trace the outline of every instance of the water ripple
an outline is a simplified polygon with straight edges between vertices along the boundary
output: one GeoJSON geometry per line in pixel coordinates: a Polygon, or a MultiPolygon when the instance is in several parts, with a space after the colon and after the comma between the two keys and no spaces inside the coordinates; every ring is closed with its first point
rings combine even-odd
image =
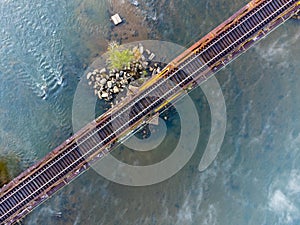
{"type": "Polygon", "coordinates": [[[41,4],[40,2],[33,3],[29,3],[25,1],[12,1],[0,6],[1,14],[5,16],[0,22],[2,29],[0,35],[0,39],[3,44],[0,49],[2,60],[0,65],[5,74],[10,75],[16,69],[10,68],[18,65],[17,76],[22,81],[38,96],[45,98],[49,95],[53,93],[62,85],[63,81],[62,69],[63,67],[63,55],[62,24],[58,23],[58,16],[64,15],[64,13],[57,13],[56,11],[63,11],[59,4],[54,4],[54,1],[41,4]]]}

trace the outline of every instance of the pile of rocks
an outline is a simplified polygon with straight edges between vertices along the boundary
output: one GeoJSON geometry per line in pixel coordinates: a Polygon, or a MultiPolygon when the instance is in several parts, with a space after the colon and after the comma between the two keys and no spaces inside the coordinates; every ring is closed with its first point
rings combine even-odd
{"type": "Polygon", "coordinates": [[[93,72],[89,72],[87,75],[87,79],[89,80],[89,86],[93,86],[95,94],[96,96],[97,94],[100,99],[103,99],[107,101],[109,101],[113,98],[113,94],[117,94],[122,91],[129,82],[127,81],[130,79],[131,75],[127,72],[123,71],[118,72],[113,70],[108,72],[105,68],[104,68],[100,70],[96,68],[93,72]]]}
{"type": "Polygon", "coordinates": [[[140,44],[132,49],[132,50],[137,60],[132,61],[129,65],[125,66],[120,70],[114,69],[109,70],[108,68],[96,69],[87,73],[88,84],[93,87],[95,94],[101,99],[106,101],[110,101],[119,93],[127,89],[130,82],[137,80],[141,78],[146,78],[155,75],[159,73],[161,69],[157,63],[150,62],[155,58],[155,54],[147,49],[144,52],[144,47],[140,44]]]}

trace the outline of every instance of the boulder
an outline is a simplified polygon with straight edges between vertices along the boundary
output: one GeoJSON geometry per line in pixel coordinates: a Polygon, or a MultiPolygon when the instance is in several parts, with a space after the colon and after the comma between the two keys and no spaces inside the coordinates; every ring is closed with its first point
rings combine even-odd
{"type": "Polygon", "coordinates": [[[104,78],[100,80],[100,83],[103,85],[105,85],[107,82],[108,81],[104,78]]]}
{"type": "Polygon", "coordinates": [[[119,93],[119,88],[116,86],[115,85],[113,89],[113,93],[116,93],[114,94],[119,93]]]}
{"type": "Polygon", "coordinates": [[[142,63],[142,66],[145,68],[147,68],[149,64],[146,60],[145,62],[142,63]]]}
{"type": "Polygon", "coordinates": [[[111,82],[113,81],[108,81],[107,83],[107,87],[110,88],[112,88],[113,83],[111,82]]]}
{"type": "Polygon", "coordinates": [[[106,98],[110,95],[106,92],[102,92],[101,98],[102,96],[102,98],[106,98]]]}
{"type": "Polygon", "coordinates": [[[146,53],[149,55],[151,55],[151,51],[148,49],[146,49],[146,53]]]}
{"type": "Polygon", "coordinates": [[[87,74],[87,79],[89,80],[92,75],[92,73],[90,72],[88,73],[87,74]]]}
{"type": "Polygon", "coordinates": [[[106,68],[102,68],[99,72],[101,74],[106,73],[106,68]]]}
{"type": "Polygon", "coordinates": [[[140,54],[143,54],[144,53],[144,49],[143,45],[140,44],[139,46],[139,50],[140,54]]]}

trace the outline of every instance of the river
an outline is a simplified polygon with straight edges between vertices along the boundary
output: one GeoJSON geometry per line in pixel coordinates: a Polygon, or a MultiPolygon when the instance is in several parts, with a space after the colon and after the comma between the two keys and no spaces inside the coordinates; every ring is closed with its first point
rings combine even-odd
{"type": "MultiPolygon", "coordinates": [[[[200,87],[190,94],[196,105],[201,126],[201,132],[197,149],[190,161],[175,175],[160,183],[148,186],[134,187],[118,184],[105,179],[92,169],[82,175],[31,213],[21,223],[25,225],[95,224],[150,225],[154,224],[169,225],[193,225],[262,224],[267,225],[300,224],[300,122],[299,118],[300,104],[299,74],[300,68],[300,22],[295,20],[290,20],[216,75],[224,95],[227,111],[227,124],[225,138],[217,158],[207,170],[199,173],[198,165],[209,136],[210,126],[210,108],[200,87]]],[[[168,0],[162,1],[138,0],[139,6],[134,6],[134,1],[58,0],[41,1],[37,0],[0,0],[1,17],[0,22],[0,78],[0,156],[13,155],[19,159],[19,168],[24,169],[38,160],[67,138],[73,133],[72,120],[72,104],[77,85],[84,77],[85,71],[95,58],[104,52],[110,40],[126,42],[154,39],[172,42],[187,47],[248,2],[244,0],[168,0]],[[115,29],[109,19],[112,12],[119,12],[128,22],[115,29]]],[[[170,111],[168,126],[171,132],[168,137],[170,143],[176,139],[180,125],[176,113],[170,111]]],[[[165,144],[156,148],[155,152],[163,157],[172,149],[165,144]]],[[[114,154],[120,158],[125,157],[120,148],[114,154]]]]}

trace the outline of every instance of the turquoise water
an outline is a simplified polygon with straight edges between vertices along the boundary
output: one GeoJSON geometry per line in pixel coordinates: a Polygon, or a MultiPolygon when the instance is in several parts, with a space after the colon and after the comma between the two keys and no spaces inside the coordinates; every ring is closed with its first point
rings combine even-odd
{"type": "MultiPolygon", "coordinates": [[[[300,31],[299,22],[290,20],[249,51],[217,74],[225,98],[227,109],[227,127],[225,139],[218,157],[208,169],[201,173],[197,170],[202,152],[209,136],[209,107],[199,87],[190,94],[197,104],[201,126],[201,133],[197,151],[187,165],[173,177],[161,183],[147,187],[128,187],[110,182],[91,170],[81,176],[38,208],[24,219],[23,224],[150,224],[198,224],[300,224],[300,167],[300,122],[299,118],[300,104],[299,85],[300,31]]],[[[96,53],[106,48],[105,40],[110,29],[108,10],[110,2],[93,0],[79,1],[26,1],[0,0],[0,56],[0,95],[0,150],[2,155],[13,153],[20,157],[24,169],[43,156],[68,137],[72,131],[72,102],[77,83],[96,53]]],[[[211,1],[175,0],[159,2],[144,0],[140,7],[148,6],[144,11],[153,27],[151,36],[186,46],[191,42],[204,35],[247,2],[243,0],[228,1],[218,0],[211,1]]],[[[176,115],[171,113],[169,127],[175,134],[178,127],[176,115]]],[[[171,151],[162,146],[158,151],[171,151]]],[[[170,134],[170,139],[177,136],[170,134]]]]}

